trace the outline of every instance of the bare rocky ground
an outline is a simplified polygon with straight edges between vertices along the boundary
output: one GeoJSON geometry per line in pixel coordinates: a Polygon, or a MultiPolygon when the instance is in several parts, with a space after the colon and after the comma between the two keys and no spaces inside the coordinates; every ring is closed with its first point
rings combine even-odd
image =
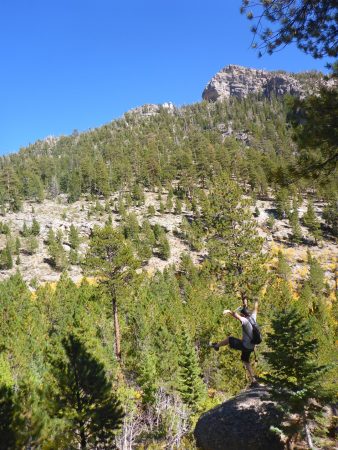
{"type": "MultiPolygon", "coordinates": [[[[48,264],[48,252],[45,242],[49,228],[62,230],[64,235],[63,245],[66,251],[70,250],[67,239],[69,229],[72,223],[78,228],[82,240],[79,252],[84,255],[88,244],[89,234],[94,225],[101,225],[107,220],[110,213],[115,226],[119,223],[120,217],[112,207],[110,212],[104,211],[94,212],[95,202],[84,199],[69,205],[63,195],[54,200],[46,200],[42,203],[25,203],[22,211],[15,213],[8,213],[0,219],[4,223],[8,224],[14,237],[19,236],[25,222],[29,227],[35,217],[40,225],[39,247],[35,255],[29,255],[24,251],[25,245],[25,239],[20,236],[23,249],[20,254],[20,265],[14,265],[13,269],[0,271],[0,281],[5,279],[19,269],[25,280],[33,286],[40,283],[57,281],[61,273],[56,271],[48,264]]],[[[271,262],[273,266],[279,249],[283,251],[292,269],[292,276],[295,281],[306,276],[307,272],[307,250],[320,261],[330,284],[333,284],[337,262],[338,248],[333,240],[325,239],[316,246],[304,226],[302,230],[305,244],[294,246],[290,244],[291,229],[288,220],[276,220],[273,231],[269,230],[265,224],[270,214],[275,214],[273,200],[259,200],[256,205],[259,211],[257,219],[259,232],[265,239],[264,247],[273,257],[271,262]]],[[[155,215],[149,218],[151,224],[159,223],[166,230],[171,249],[171,255],[167,262],[153,255],[144,269],[152,273],[157,270],[163,270],[166,266],[179,263],[182,253],[189,252],[194,262],[198,263],[203,257],[203,251],[199,253],[191,251],[186,243],[173,232],[179,230],[183,217],[188,213],[183,209],[181,216],[170,213],[159,214],[158,194],[154,192],[145,192],[145,204],[140,207],[132,207],[127,211],[136,213],[140,223],[147,217],[147,210],[149,205],[153,205],[157,211],[155,215]]],[[[80,266],[70,266],[68,270],[69,276],[77,283],[83,276],[80,266]]],[[[0,235],[0,249],[6,245],[6,235],[0,235]]],[[[316,213],[321,217],[322,205],[316,204],[316,213]]],[[[299,213],[300,218],[306,209],[306,203],[300,207],[299,213]]],[[[112,205],[117,198],[118,193],[109,200],[112,205]]],[[[103,208],[107,202],[103,200],[99,202],[103,208]]],[[[162,195],[162,202],[166,202],[166,195],[162,195]]]]}

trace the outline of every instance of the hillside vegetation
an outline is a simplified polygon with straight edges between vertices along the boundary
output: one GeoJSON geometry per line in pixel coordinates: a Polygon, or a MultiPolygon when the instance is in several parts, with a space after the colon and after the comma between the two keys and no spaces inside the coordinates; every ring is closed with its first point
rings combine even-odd
{"type": "MultiPolygon", "coordinates": [[[[313,344],[307,354],[327,371],[318,375],[323,389],[333,391],[337,313],[336,284],[338,182],[334,174],[305,179],[296,177],[291,169],[296,163],[298,151],[288,120],[288,100],[252,97],[211,104],[205,102],[172,110],[163,108],[151,115],[133,112],[96,130],[40,141],[0,160],[1,256],[0,310],[3,324],[0,333],[0,430],[6,438],[3,448],[58,449],[140,448],[195,449],[192,431],[198,415],[247,386],[239,355],[229,351],[212,352],[208,344],[230,335],[240,336],[240,326],[221,316],[224,308],[235,310],[245,297],[251,307],[258,298],[260,305],[259,321],[265,334],[276,332],[276,316],[290,309],[306,321],[313,344]]],[[[319,418],[323,404],[319,404],[313,418],[312,434],[319,445],[333,448],[330,418],[319,418]]],[[[271,349],[264,338],[258,352],[257,373],[263,377],[272,370],[263,353],[271,349]]],[[[310,382],[301,378],[292,381],[302,394],[310,382]]],[[[299,443],[305,437],[297,431],[299,443]]]]}

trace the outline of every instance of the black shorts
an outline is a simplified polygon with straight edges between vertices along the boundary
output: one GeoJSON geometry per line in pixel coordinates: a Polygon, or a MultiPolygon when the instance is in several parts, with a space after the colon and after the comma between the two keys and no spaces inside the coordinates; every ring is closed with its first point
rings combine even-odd
{"type": "Polygon", "coordinates": [[[229,338],[229,345],[232,349],[241,351],[241,360],[245,362],[249,362],[251,353],[253,352],[253,349],[248,349],[245,347],[244,346],[242,340],[239,339],[231,336],[229,338]]]}

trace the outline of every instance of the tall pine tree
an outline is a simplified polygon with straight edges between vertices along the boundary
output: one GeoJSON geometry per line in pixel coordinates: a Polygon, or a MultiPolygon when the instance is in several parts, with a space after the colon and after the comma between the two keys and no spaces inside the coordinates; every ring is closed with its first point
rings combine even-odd
{"type": "Polygon", "coordinates": [[[86,450],[99,448],[106,449],[114,448],[115,438],[115,433],[120,426],[124,415],[118,400],[112,391],[112,385],[106,378],[104,366],[89,353],[80,340],[71,334],[68,339],[63,339],[63,347],[66,354],[53,362],[53,373],[57,386],[57,390],[52,399],[52,404],[55,416],[65,419],[67,424],[65,432],[66,448],[86,450]]]}
{"type": "Polygon", "coordinates": [[[264,263],[266,259],[262,252],[263,240],[258,234],[257,225],[250,210],[251,202],[244,197],[240,187],[224,173],[215,179],[208,197],[202,205],[203,213],[203,219],[208,230],[208,237],[209,259],[212,271],[223,286],[226,292],[231,294],[238,293],[244,298],[252,298],[257,296],[261,288],[266,283],[267,273],[264,263]]]}
{"type": "Polygon", "coordinates": [[[290,419],[291,414],[297,414],[297,420],[290,421],[288,426],[280,425],[289,436],[291,442],[302,429],[310,449],[314,447],[312,441],[308,424],[308,420],[314,417],[318,409],[318,404],[312,400],[322,401],[328,395],[323,391],[321,375],[326,371],[327,367],[318,365],[317,358],[318,341],[314,337],[308,321],[296,308],[289,308],[278,312],[272,320],[272,333],[268,334],[266,342],[270,350],[263,353],[271,369],[265,377],[272,388],[272,395],[283,409],[286,419],[290,419]]]}
{"type": "Polygon", "coordinates": [[[198,357],[191,341],[191,337],[184,329],[180,337],[179,346],[180,355],[179,356],[179,377],[178,390],[182,398],[183,402],[193,409],[198,409],[199,404],[206,394],[206,388],[201,377],[201,370],[199,364],[198,357]]]}
{"type": "Polygon", "coordinates": [[[88,273],[97,276],[99,282],[110,296],[113,316],[114,320],[115,344],[115,354],[118,360],[121,358],[121,343],[119,313],[118,305],[122,298],[122,293],[131,281],[139,264],[134,257],[132,249],[129,243],[119,230],[113,229],[111,225],[106,225],[102,228],[96,228],[93,233],[85,261],[85,268],[88,273]]]}

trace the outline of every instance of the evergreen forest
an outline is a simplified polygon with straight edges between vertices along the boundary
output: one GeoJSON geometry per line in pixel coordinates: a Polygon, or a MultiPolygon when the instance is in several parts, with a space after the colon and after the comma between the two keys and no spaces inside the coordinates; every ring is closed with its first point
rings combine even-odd
{"type": "Polygon", "coordinates": [[[301,174],[304,154],[294,128],[293,98],[250,97],[213,103],[202,102],[170,110],[161,106],[156,113],[148,115],[133,111],[99,128],[38,142],[0,159],[1,266],[0,306],[0,449],[60,450],[81,449],[195,449],[193,430],[200,415],[246,388],[248,384],[238,353],[225,348],[216,353],[209,345],[230,335],[240,337],[240,325],[222,314],[224,309],[236,310],[245,299],[251,309],[257,300],[263,341],[257,348],[255,371],[263,383],[269,384],[285,415],[300,415],[296,427],[281,421],[276,431],[303,443],[307,420],[312,420],[311,436],[317,448],[334,448],[334,423],[326,408],[333,402],[336,379],[337,293],[338,178],[332,167],[301,174]],[[69,209],[75,207],[96,224],[81,228],[74,217],[66,228],[60,218],[59,227],[48,227],[34,216],[40,207],[52,201],[63,206],[65,219],[69,209]],[[28,279],[23,261],[32,261],[42,247],[46,253],[46,263],[57,276],[54,282],[41,282],[38,274],[28,279]],[[262,221],[262,202],[268,202],[269,212],[262,221]],[[26,216],[19,228],[13,218],[26,216]],[[169,231],[165,218],[174,222],[169,231]],[[282,223],[287,232],[278,235],[282,223]],[[71,277],[74,269],[79,277],[71,277]]]}

